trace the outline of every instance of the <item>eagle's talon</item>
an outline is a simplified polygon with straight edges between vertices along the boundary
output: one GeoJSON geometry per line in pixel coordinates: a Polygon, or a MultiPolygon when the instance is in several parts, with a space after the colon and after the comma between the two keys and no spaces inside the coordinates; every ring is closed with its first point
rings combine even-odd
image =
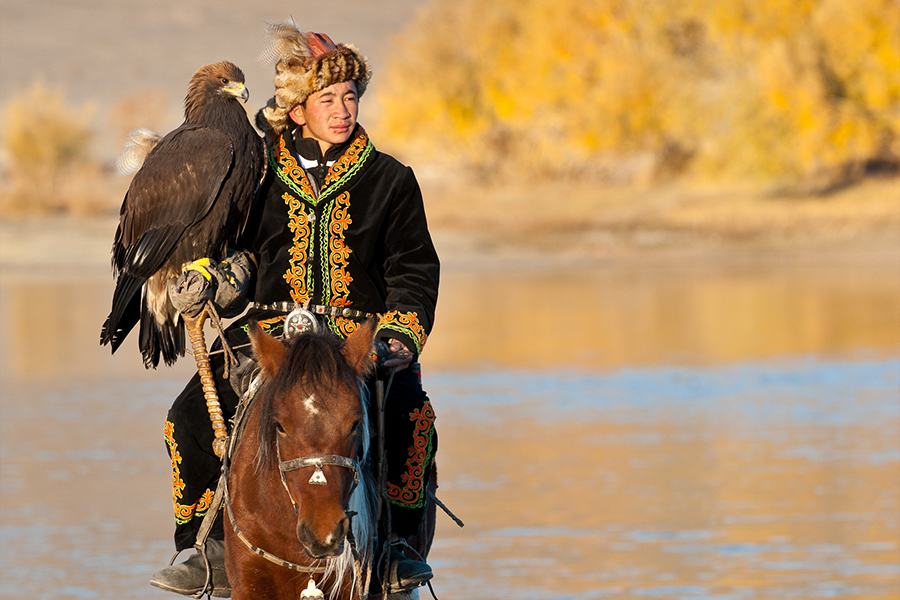
{"type": "Polygon", "coordinates": [[[236,285],[237,281],[233,274],[232,274],[230,265],[227,260],[224,260],[219,263],[218,269],[220,272],[231,285],[236,285]]]}
{"type": "Polygon", "coordinates": [[[209,258],[201,258],[189,263],[185,263],[182,267],[182,272],[193,271],[199,272],[207,281],[212,281],[212,275],[208,269],[211,266],[211,262],[209,258]]]}

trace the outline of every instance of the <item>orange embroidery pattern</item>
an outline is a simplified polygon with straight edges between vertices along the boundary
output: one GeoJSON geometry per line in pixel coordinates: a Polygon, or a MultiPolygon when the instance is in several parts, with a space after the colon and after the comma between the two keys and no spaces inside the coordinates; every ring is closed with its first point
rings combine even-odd
{"type": "Polygon", "coordinates": [[[329,302],[332,306],[350,306],[346,299],[349,293],[349,286],[353,279],[347,270],[351,250],[345,243],[344,234],[352,222],[348,211],[349,207],[349,192],[344,192],[335,199],[335,204],[331,214],[331,221],[329,225],[330,288],[333,295],[329,302]]]}
{"type": "MultiPolygon", "coordinates": [[[[322,239],[327,241],[327,245],[322,249],[327,249],[327,254],[329,258],[328,264],[322,266],[323,281],[327,282],[324,291],[324,303],[333,306],[348,307],[353,303],[347,300],[349,293],[349,286],[353,279],[348,270],[349,260],[352,250],[346,245],[344,235],[352,222],[349,213],[350,197],[349,192],[344,192],[334,199],[333,204],[330,208],[330,219],[327,225],[327,235],[323,235],[322,239]]],[[[329,328],[335,333],[346,338],[358,328],[358,324],[351,320],[343,317],[329,317],[328,322],[329,328]]]]}
{"type": "Polygon", "coordinates": [[[378,329],[391,329],[405,334],[412,338],[416,345],[417,353],[421,352],[427,340],[427,335],[424,329],[418,320],[417,314],[412,312],[400,313],[397,311],[390,311],[381,318],[378,329]]]}
{"type": "Polygon", "coordinates": [[[426,400],[422,409],[413,411],[410,415],[410,419],[415,422],[415,430],[413,436],[413,443],[409,450],[409,457],[406,463],[406,472],[401,474],[402,488],[387,481],[388,498],[392,503],[402,506],[417,508],[423,506],[425,496],[423,487],[425,470],[430,465],[432,458],[432,448],[433,426],[435,415],[430,402],[426,400]]]}
{"type": "Polygon", "coordinates": [[[337,317],[330,319],[330,323],[332,330],[344,337],[348,337],[359,328],[359,324],[350,319],[342,317],[337,317]]]}
{"type": "Polygon", "coordinates": [[[180,476],[180,464],[182,459],[177,449],[177,444],[174,439],[174,426],[172,422],[166,421],[164,427],[164,436],[169,449],[172,462],[173,505],[176,523],[180,525],[188,522],[195,516],[201,516],[208,512],[214,496],[214,491],[207,489],[196,503],[189,505],[185,505],[178,503],[182,498],[185,485],[180,476]]]}
{"type": "Polygon", "coordinates": [[[301,304],[307,302],[310,297],[310,286],[307,280],[309,276],[306,266],[308,256],[311,232],[307,214],[303,209],[303,205],[299,200],[288,193],[283,193],[282,198],[288,206],[289,216],[288,228],[293,232],[293,245],[289,250],[290,255],[289,268],[283,277],[291,287],[290,294],[293,301],[301,304]]]}
{"type": "Polygon", "coordinates": [[[296,161],[287,148],[283,136],[273,146],[270,157],[270,161],[274,171],[283,182],[296,193],[311,203],[316,204],[316,198],[304,169],[296,161]]]}
{"type": "Polygon", "coordinates": [[[368,152],[364,152],[369,148],[369,139],[364,130],[360,128],[359,134],[351,145],[335,163],[330,167],[325,180],[325,185],[340,182],[342,177],[350,171],[352,167],[361,163],[361,159],[368,156],[368,152]]]}

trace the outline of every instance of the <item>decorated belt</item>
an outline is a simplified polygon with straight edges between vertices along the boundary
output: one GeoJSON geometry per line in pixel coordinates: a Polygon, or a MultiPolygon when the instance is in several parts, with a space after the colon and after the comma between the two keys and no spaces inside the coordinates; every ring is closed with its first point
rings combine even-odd
{"type": "Polygon", "coordinates": [[[289,301],[282,301],[266,304],[255,302],[253,305],[255,309],[277,311],[287,313],[300,309],[305,309],[315,314],[332,316],[333,317],[362,318],[370,318],[376,316],[375,313],[369,313],[349,308],[333,306],[311,305],[306,306],[302,304],[289,301]]]}

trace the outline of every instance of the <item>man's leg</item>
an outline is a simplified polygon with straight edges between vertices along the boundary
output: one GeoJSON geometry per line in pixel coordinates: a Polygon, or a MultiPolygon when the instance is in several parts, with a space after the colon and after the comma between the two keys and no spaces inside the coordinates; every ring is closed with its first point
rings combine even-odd
{"type": "Polygon", "coordinates": [[[433,575],[430,567],[402,543],[418,532],[427,502],[428,479],[437,448],[437,435],[434,425],[435,415],[428,397],[422,388],[417,364],[395,374],[385,405],[385,445],[387,457],[387,490],[391,514],[392,542],[392,566],[387,578],[393,591],[413,589],[431,579],[433,575]]]}
{"type": "MultiPolygon", "coordinates": [[[[165,440],[172,464],[172,486],[175,523],[175,548],[179,551],[192,547],[204,517],[210,509],[222,464],[211,448],[214,437],[199,376],[195,375],[175,401],[168,413],[164,429],[165,440]]],[[[189,595],[200,591],[206,582],[206,566],[198,552],[183,563],[160,570],[151,579],[151,585],[173,592],[189,595]]],[[[214,596],[229,596],[230,592],[224,568],[224,534],[222,519],[218,518],[209,535],[207,551],[213,571],[214,596]]],[[[217,389],[226,423],[233,416],[237,401],[236,395],[226,381],[223,386],[221,377],[216,377],[217,389]]]]}

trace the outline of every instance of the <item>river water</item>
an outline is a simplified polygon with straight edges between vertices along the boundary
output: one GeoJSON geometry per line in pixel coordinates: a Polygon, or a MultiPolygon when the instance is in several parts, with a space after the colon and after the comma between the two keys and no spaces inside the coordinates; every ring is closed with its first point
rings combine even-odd
{"type": "MultiPolygon", "coordinates": [[[[448,267],[443,278],[438,322],[423,356],[424,381],[438,413],[440,498],[467,524],[461,529],[441,514],[430,562],[435,570],[434,588],[440,600],[648,598],[694,599],[897,598],[900,594],[900,280],[897,265],[827,264],[727,264],[574,265],[568,268],[448,267]]],[[[104,269],[65,267],[56,271],[8,269],[0,274],[2,409],[0,413],[0,596],[12,598],[176,598],[147,585],[148,577],[170,559],[172,522],[169,464],[161,434],[165,412],[191,371],[189,362],[147,374],[131,338],[114,358],[96,344],[112,288],[104,269]]]]}

